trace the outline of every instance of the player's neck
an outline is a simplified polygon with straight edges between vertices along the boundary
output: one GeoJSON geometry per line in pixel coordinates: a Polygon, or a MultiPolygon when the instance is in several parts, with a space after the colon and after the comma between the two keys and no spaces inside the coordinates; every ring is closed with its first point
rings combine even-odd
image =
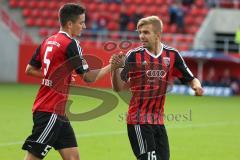
{"type": "Polygon", "coordinates": [[[71,32],[69,32],[71,31],[65,28],[60,28],[60,31],[65,32],[72,38],[73,37],[71,32]]]}
{"type": "Polygon", "coordinates": [[[154,55],[158,55],[161,49],[161,46],[159,41],[157,41],[155,45],[154,45],[150,48],[148,48],[149,52],[153,53],[154,55]]]}

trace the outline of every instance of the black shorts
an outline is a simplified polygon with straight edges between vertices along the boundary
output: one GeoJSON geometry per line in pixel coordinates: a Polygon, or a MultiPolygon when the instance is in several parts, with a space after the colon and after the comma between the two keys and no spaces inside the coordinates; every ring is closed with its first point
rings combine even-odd
{"type": "Polygon", "coordinates": [[[128,135],[131,145],[133,151],[138,160],[169,160],[170,156],[169,146],[167,133],[164,125],[150,125],[146,124],[142,125],[133,125],[129,124],[127,125],[128,131],[128,135]]]}
{"type": "Polygon", "coordinates": [[[28,137],[22,147],[23,150],[27,150],[28,151],[37,157],[43,159],[51,148],[54,147],[54,149],[59,150],[65,148],[77,147],[77,143],[73,129],[68,119],[64,116],[60,116],[56,114],[52,113],[42,112],[34,112],[33,115],[33,121],[34,125],[32,130],[32,134],[28,137]]]}

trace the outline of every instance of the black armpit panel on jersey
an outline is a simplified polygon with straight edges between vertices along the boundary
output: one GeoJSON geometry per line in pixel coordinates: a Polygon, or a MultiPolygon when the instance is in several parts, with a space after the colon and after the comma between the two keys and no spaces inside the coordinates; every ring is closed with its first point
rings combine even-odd
{"type": "Polygon", "coordinates": [[[41,44],[36,50],[31,59],[29,63],[30,65],[36,67],[37,68],[41,68],[42,64],[41,63],[40,52],[41,44]]]}
{"type": "Polygon", "coordinates": [[[124,67],[120,74],[121,79],[126,82],[128,81],[130,68],[132,64],[136,62],[135,58],[136,54],[136,52],[129,53],[129,56],[126,58],[124,67]]]}
{"type": "Polygon", "coordinates": [[[174,71],[175,69],[177,74],[178,72],[177,76],[183,84],[184,83],[189,82],[193,80],[194,78],[194,76],[190,70],[187,66],[185,62],[181,56],[177,51],[176,53],[175,58],[174,71]]]}
{"type": "Polygon", "coordinates": [[[89,71],[89,69],[88,65],[86,61],[82,56],[82,51],[81,47],[77,43],[77,41],[73,40],[72,41],[67,48],[67,56],[68,60],[73,59],[74,59],[74,64],[72,65],[76,66],[73,68],[76,68],[75,71],[77,74],[82,74],[89,71]]]}

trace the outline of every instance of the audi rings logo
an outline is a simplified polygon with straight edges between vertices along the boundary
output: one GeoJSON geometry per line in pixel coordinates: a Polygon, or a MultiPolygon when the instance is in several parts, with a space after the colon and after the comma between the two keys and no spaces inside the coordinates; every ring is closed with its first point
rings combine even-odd
{"type": "Polygon", "coordinates": [[[147,77],[158,78],[164,78],[166,75],[166,71],[162,70],[147,70],[146,73],[147,77]]]}

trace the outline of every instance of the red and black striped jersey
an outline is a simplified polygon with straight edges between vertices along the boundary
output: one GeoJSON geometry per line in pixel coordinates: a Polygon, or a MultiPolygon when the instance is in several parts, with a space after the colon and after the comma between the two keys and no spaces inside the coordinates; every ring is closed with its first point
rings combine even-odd
{"type": "Polygon", "coordinates": [[[121,79],[125,81],[129,81],[130,85],[130,89],[132,93],[132,97],[130,101],[127,119],[127,124],[164,124],[164,106],[166,93],[171,89],[172,83],[174,77],[178,77],[182,82],[188,82],[194,79],[193,75],[185,63],[179,52],[175,49],[167,46],[161,43],[161,51],[156,55],[149,52],[146,48],[140,47],[133,49],[128,52],[127,57],[124,68],[121,73],[121,79]]]}
{"type": "Polygon", "coordinates": [[[55,112],[56,114],[65,115],[65,107],[68,97],[69,84],[71,81],[71,75],[73,70],[75,69],[75,73],[82,74],[88,71],[88,67],[87,63],[82,56],[82,50],[80,46],[78,41],[70,37],[66,32],[61,31],[56,34],[44,40],[36,50],[29,64],[37,68],[41,69],[43,76],[42,83],[39,90],[34,103],[32,110],[33,111],[55,112]]]}

